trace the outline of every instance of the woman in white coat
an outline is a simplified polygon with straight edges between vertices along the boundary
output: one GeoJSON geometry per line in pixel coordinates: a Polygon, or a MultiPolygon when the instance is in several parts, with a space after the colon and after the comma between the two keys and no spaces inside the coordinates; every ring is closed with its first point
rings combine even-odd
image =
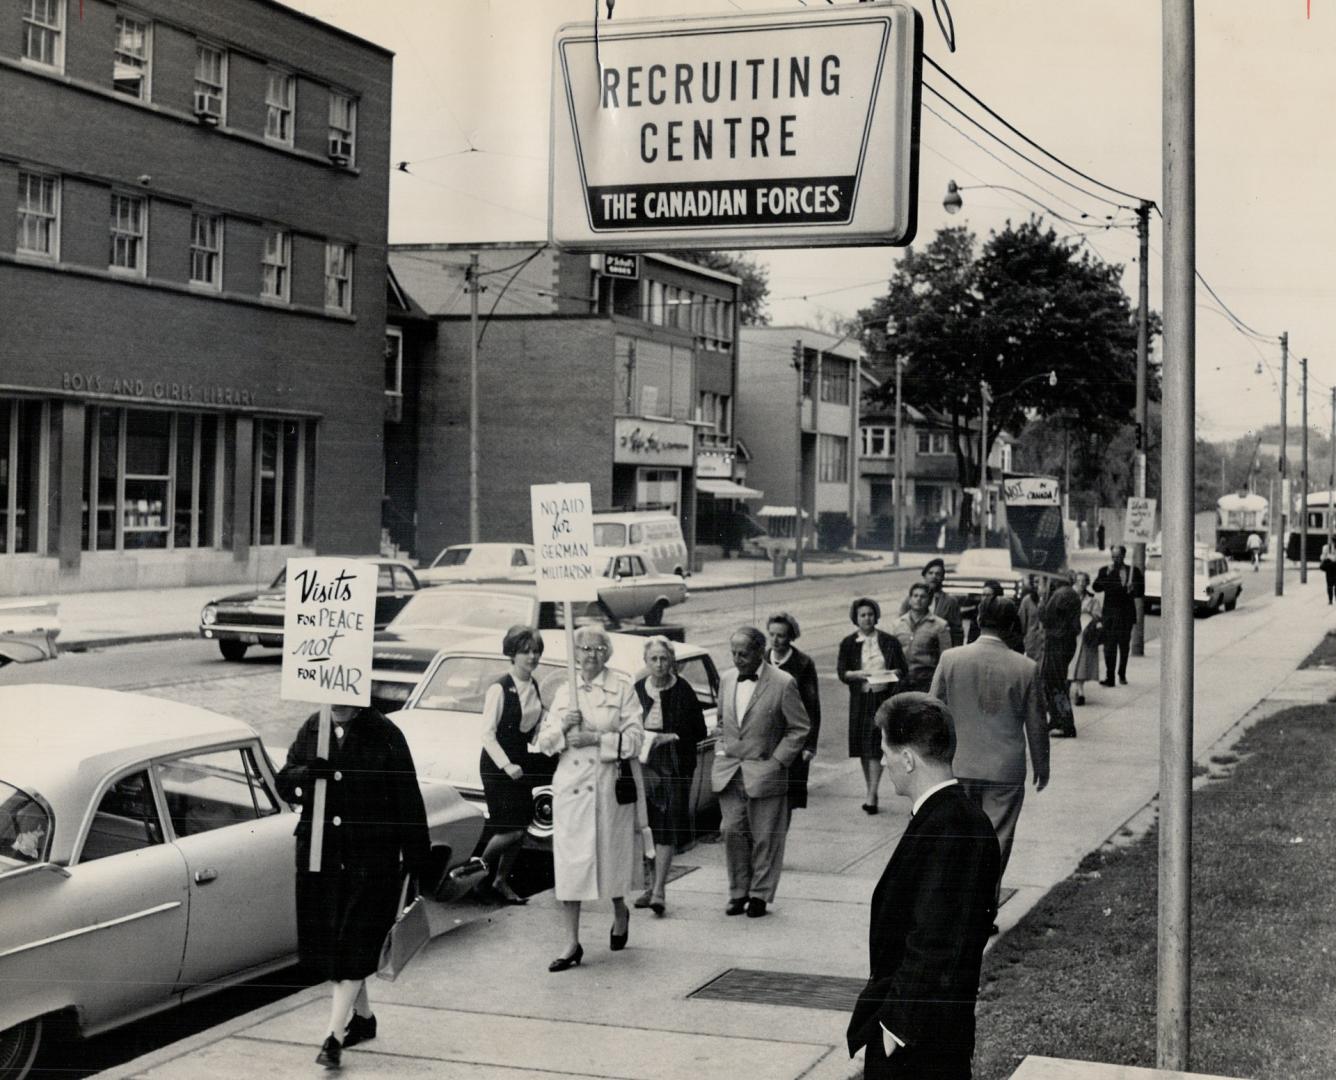
{"type": "Polygon", "coordinates": [[[626,947],[630,913],[623,897],[642,886],[642,847],[638,833],[639,805],[617,803],[615,788],[620,759],[628,759],[638,775],[638,755],[644,738],[643,711],[630,680],[606,668],[612,642],[601,628],[582,627],[574,633],[578,656],[578,687],[573,701],[570,686],[560,686],[539,729],[538,746],[543,753],[560,755],[553,782],[553,854],[555,895],[562,904],[568,939],[566,951],[548,966],[555,973],[580,964],[584,953],[578,937],[582,901],[610,899],[615,910],[609,945],[614,952],[626,947]]]}

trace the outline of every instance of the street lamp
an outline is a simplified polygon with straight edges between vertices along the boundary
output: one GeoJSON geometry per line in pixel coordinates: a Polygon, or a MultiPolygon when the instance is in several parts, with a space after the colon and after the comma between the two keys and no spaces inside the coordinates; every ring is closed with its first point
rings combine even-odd
{"type": "MultiPolygon", "coordinates": [[[[960,186],[953,180],[948,180],[946,192],[943,199],[943,208],[950,214],[957,214],[963,208],[963,199],[961,192],[967,190],[995,190],[1008,192],[1028,200],[1053,217],[1071,224],[1083,224],[1060,214],[1024,190],[1000,184],[983,184],[960,186]]],[[[1081,210],[1080,219],[1090,219],[1095,216],[1081,210]]],[[[1105,220],[1111,222],[1113,215],[1106,215],[1105,220]]]]}

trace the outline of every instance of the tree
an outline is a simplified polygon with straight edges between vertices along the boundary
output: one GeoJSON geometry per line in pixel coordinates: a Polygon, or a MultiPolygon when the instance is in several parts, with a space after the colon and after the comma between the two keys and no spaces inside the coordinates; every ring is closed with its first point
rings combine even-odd
{"type": "MultiPolygon", "coordinates": [[[[965,227],[942,228],[922,252],[909,248],[890,280],[887,295],[859,313],[861,323],[887,326],[864,337],[876,375],[882,378],[879,400],[888,403],[894,391],[893,356],[905,358],[903,384],[906,401],[941,417],[949,424],[962,488],[977,484],[978,462],[976,449],[982,379],[990,386],[988,448],[1001,428],[1019,432],[1030,419],[1067,413],[1082,432],[1110,441],[1132,420],[1135,407],[1136,321],[1133,305],[1121,287],[1122,266],[1103,262],[1034,218],[992,234],[976,256],[976,237],[965,227]]],[[[1148,378],[1148,396],[1158,399],[1158,381],[1153,367],[1148,378]]],[[[968,496],[962,502],[960,528],[967,526],[972,509],[968,496]]],[[[1151,333],[1158,332],[1158,319],[1151,318],[1151,333]]]]}
{"type": "Polygon", "coordinates": [[[740,320],[743,325],[768,325],[769,270],[750,256],[714,250],[697,250],[678,253],[679,257],[702,267],[731,274],[741,279],[740,294],[740,320]]]}

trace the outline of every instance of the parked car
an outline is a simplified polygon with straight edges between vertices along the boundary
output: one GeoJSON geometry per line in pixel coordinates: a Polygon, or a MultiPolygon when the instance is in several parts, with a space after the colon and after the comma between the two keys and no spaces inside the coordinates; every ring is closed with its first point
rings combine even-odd
{"type": "Polygon", "coordinates": [[[652,561],[654,565],[684,578],[689,571],[687,547],[679,520],[671,511],[624,511],[593,514],[595,547],[614,548],[631,548],[652,561]]]}
{"type": "Polygon", "coordinates": [[[57,602],[53,600],[26,598],[0,600],[0,668],[11,662],[24,663],[56,658],[58,652],[55,640],[60,632],[57,602]]]}
{"type": "MultiPolygon", "coordinates": [[[[500,641],[489,637],[439,653],[402,710],[391,717],[408,739],[419,774],[450,782],[463,797],[485,808],[479,769],[483,701],[487,688],[508,670],[508,660],[500,652],[500,641]]],[[[708,652],[697,645],[677,644],[678,675],[691,685],[703,707],[709,737],[700,744],[697,768],[693,783],[692,804],[696,819],[711,818],[717,807],[717,796],[711,791],[710,778],[716,743],[719,675],[708,652]]],[[[565,634],[544,635],[545,652],[535,673],[543,701],[551,704],[556,689],[567,680],[565,634]]],[[[635,680],[643,673],[644,637],[612,632],[613,649],[607,667],[635,680]]],[[[527,847],[549,850],[552,827],[552,795],[550,785],[539,785],[534,792],[533,818],[524,841],[527,847]]]]}
{"type": "Polygon", "coordinates": [[[961,553],[953,569],[946,574],[942,587],[943,592],[957,598],[963,619],[972,619],[981,597],[984,583],[992,578],[1002,585],[1004,597],[1020,598],[1024,575],[1012,569],[1010,549],[1003,547],[993,548],[970,548],[961,553]]]}
{"type": "Polygon", "coordinates": [[[596,547],[594,551],[595,563],[602,577],[598,585],[599,600],[604,613],[616,621],[640,618],[649,626],[662,625],[664,611],[670,606],[683,603],[687,599],[688,591],[682,576],[657,572],[653,563],[633,549],[604,549],[596,547]]]}
{"type": "MultiPolygon", "coordinates": [[[[283,643],[286,567],[274,579],[267,589],[233,594],[211,601],[202,608],[199,631],[202,637],[217,641],[223,658],[230,661],[241,661],[251,645],[279,648],[283,643]]],[[[376,629],[383,628],[421,587],[413,569],[404,561],[369,558],[378,566],[378,577],[375,622],[376,629]]]]}
{"type": "MultiPolygon", "coordinates": [[[[1198,546],[1194,551],[1193,609],[1195,614],[1211,614],[1222,610],[1231,611],[1236,608],[1243,586],[1243,576],[1233,568],[1226,556],[1205,546],[1198,546]]],[[[1147,611],[1160,610],[1162,595],[1162,555],[1157,546],[1150,546],[1146,562],[1144,603],[1147,611]]]]}
{"type": "Polygon", "coordinates": [[[419,582],[424,586],[454,581],[501,580],[533,580],[535,557],[532,545],[503,543],[478,543],[447,546],[439,553],[429,566],[418,570],[417,575],[419,582]]]}
{"type": "MultiPolygon", "coordinates": [[[[0,687],[0,870],[0,983],[10,991],[0,995],[0,1076],[17,1080],[29,1071],[45,1033],[58,1021],[62,1030],[94,1035],[296,962],[294,813],[277,795],[274,767],[254,729],[242,722],[195,707],[148,696],[92,688],[35,684],[0,687]]],[[[440,874],[469,858],[482,834],[483,815],[443,781],[422,780],[436,868],[440,874]]]]}

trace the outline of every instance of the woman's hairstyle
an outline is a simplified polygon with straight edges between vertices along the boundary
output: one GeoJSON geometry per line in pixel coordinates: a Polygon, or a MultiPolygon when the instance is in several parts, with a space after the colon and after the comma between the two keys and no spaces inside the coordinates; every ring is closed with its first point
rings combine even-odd
{"type": "Polygon", "coordinates": [[[662,635],[653,635],[647,639],[643,652],[643,658],[647,660],[652,650],[657,647],[662,649],[667,652],[671,660],[676,661],[675,649],[671,640],[662,635]]]}
{"type": "Polygon", "coordinates": [[[1073,581],[1074,584],[1084,578],[1085,585],[1089,585],[1091,580],[1090,575],[1084,571],[1077,571],[1074,576],[1073,581]]]}
{"type": "Polygon", "coordinates": [[[874,720],[886,743],[895,748],[908,746],[914,749],[921,757],[949,765],[953,761],[956,743],[953,717],[945,704],[932,695],[918,692],[903,692],[889,699],[878,708],[874,720]]]}
{"type": "Polygon", "coordinates": [[[869,597],[860,597],[852,602],[849,611],[850,622],[857,626],[858,616],[858,612],[860,608],[867,607],[873,611],[875,621],[879,621],[881,616],[881,611],[880,606],[877,601],[869,597]]]}
{"type": "Polygon", "coordinates": [[[1001,597],[1004,591],[1000,582],[995,579],[988,579],[983,583],[982,590],[990,590],[995,597],[1001,597]]]}
{"type": "Polygon", "coordinates": [[[574,639],[577,645],[586,644],[600,644],[610,653],[612,649],[612,642],[608,633],[601,627],[590,625],[577,627],[574,633],[574,639]]]}
{"type": "Polygon", "coordinates": [[[785,624],[788,628],[790,641],[796,641],[800,636],[800,630],[798,620],[792,615],[787,612],[780,612],[770,616],[767,620],[767,628],[770,624],[777,623],[785,624]]]}
{"type": "Polygon", "coordinates": [[[532,651],[541,656],[544,649],[543,639],[538,629],[527,625],[513,625],[506,633],[503,639],[502,648],[503,655],[509,658],[514,658],[518,653],[532,651]]]}

